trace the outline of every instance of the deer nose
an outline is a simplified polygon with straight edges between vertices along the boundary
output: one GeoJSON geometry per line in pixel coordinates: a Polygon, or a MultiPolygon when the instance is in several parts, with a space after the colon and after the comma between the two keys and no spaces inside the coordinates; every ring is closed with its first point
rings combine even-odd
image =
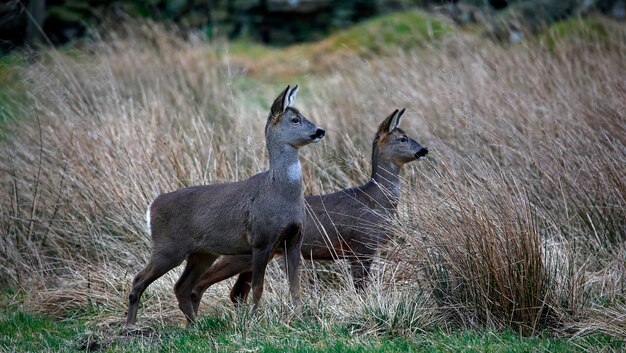
{"type": "Polygon", "coordinates": [[[325,130],[321,129],[322,128],[317,128],[316,132],[313,136],[313,138],[321,138],[325,136],[325,130]]]}
{"type": "Polygon", "coordinates": [[[416,153],[416,157],[420,158],[421,157],[425,157],[428,153],[429,152],[427,148],[422,148],[416,153]]]}

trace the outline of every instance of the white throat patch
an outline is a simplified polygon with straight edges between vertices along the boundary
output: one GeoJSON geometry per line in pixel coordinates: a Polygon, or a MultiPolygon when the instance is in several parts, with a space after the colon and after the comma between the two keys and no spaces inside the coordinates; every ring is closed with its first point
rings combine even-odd
{"type": "Polygon", "coordinates": [[[299,161],[297,162],[292,164],[288,167],[287,172],[289,180],[293,182],[300,182],[301,180],[301,165],[299,161]]]}

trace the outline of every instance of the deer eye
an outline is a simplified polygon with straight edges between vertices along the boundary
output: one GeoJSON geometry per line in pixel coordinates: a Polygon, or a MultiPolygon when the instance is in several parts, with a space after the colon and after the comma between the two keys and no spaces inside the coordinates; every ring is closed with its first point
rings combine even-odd
{"type": "Polygon", "coordinates": [[[404,136],[400,138],[401,143],[402,142],[406,142],[407,140],[408,139],[404,136]]]}
{"type": "Polygon", "coordinates": [[[294,123],[297,123],[301,120],[297,117],[294,117],[290,120],[294,123]]]}

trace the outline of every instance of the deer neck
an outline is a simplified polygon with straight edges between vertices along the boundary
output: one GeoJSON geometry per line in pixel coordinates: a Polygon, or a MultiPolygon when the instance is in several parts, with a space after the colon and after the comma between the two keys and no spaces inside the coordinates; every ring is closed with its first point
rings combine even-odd
{"type": "Polygon", "coordinates": [[[397,206],[400,195],[400,167],[391,161],[380,161],[376,158],[373,158],[372,163],[372,173],[370,182],[376,186],[379,191],[379,197],[381,197],[385,204],[389,203],[392,208],[396,208],[397,206]]]}
{"type": "Polygon", "coordinates": [[[290,145],[286,144],[269,149],[270,171],[269,169],[270,182],[273,188],[287,198],[292,198],[296,199],[302,197],[302,179],[301,166],[298,154],[298,149],[290,145]]]}

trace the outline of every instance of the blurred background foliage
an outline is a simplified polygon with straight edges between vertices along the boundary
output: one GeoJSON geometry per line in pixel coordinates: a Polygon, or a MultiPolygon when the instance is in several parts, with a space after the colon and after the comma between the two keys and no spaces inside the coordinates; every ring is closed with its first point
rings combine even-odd
{"type": "MultiPolygon", "coordinates": [[[[618,20],[624,20],[626,11],[626,0],[460,0],[454,1],[430,0],[233,0],[10,0],[0,3],[0,55],[19,47],[49,41],[54,46],[94,36],[98,29],[105,25],[116,24],[129,19],[139,18],[174,24],[186,33],[190,31],[203,34],[211,38],[242,38],[250,41],[280,46],[302,42],[318,40],[337,30],[347,27],[373,16],[406,9],[418,8],[450,17],[456,24],[472,26],[479,23],[479,30],[488,37],[501,41],[518,41],[554,22],[573,17],[587,16],[592,13],[602,13],[618,20]]],[[[408,26],[403,22],[396,26],[408,26]]],[[[402,32],[402,27],[393,32],[402,32]]]]}

